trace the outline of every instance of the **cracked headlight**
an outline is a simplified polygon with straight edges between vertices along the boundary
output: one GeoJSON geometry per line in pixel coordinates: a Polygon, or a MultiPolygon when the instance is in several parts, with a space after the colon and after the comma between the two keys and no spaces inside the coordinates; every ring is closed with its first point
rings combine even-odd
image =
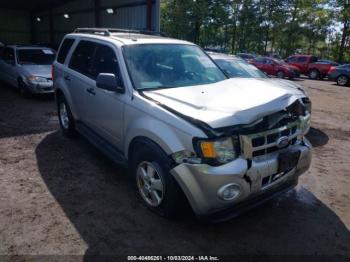
{"type": "Polygon", "coordinates": [[[224,164],[234,160],[238,156],[233,137],[225,137],[227,138],[222,138],[214,140],[199,140],[197,144],[197,148],[199,155],[209,163],[209,164],[216,165],[224,164]]]}
{"type": "Polygon", "coordinates": [[[172,154],[172,157],[175,162],[179,164],[184,163],[196,164],[200,164],[202,162],[200,158],[197,157],[195,153],[191,152],[192,151],[182,150],[184,151],[179,151],[175,153],[172,154]]]}

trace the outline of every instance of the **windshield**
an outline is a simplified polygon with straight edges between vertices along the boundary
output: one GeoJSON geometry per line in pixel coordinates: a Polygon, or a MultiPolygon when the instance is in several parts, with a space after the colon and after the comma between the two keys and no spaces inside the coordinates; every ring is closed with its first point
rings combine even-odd
{"type": "Polygon", "coordinates": [[[231,78],[268,78],[266,75],[254,66],[241,59],[214,59],[221,69],[227,73],[231,78]]]}
{"type": "Polygon", "coordinates": [[[53,50],[49,49],[19,49],[17,52],[17,60],[18,64],[23,65],[51,65],[53,62],[55,58],[55,53],[53,50]]]}
{"type": "Polygon", "coordinates": [[[138,45],[132,45],[123,47],[123,52],[130,76],[136,89],[141,90],[161,88],[170,88],[208,84],[218,82],[226,79],[225,75],[199,47],[191,45],[175,44],[142,44],[138,45]]]}

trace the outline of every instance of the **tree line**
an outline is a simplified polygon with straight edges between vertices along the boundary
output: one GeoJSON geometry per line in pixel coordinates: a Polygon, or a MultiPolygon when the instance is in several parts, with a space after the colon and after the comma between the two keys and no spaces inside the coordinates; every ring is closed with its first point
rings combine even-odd
{"type": "Polygon", "coordinates": [[[341,62],[350,62],[350,0],[215,0],[161,0],[161,30],[166,34],[172,37],[189,40],[198,44],[205,48],[210,48],[233,54],[240,52],[250,52],[264,55],[273,53],[284,57],[296,53],[304,53],[313,54],[319,57],[335,60],[341,62]]]}

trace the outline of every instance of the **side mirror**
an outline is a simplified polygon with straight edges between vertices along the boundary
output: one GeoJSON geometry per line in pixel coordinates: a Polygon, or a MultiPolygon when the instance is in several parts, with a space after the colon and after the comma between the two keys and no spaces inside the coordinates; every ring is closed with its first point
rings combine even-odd
{"type": "Polygon", "coordinates": [[[119,85],[119,79],[113,74],[104,73],[100,73],[97,78],[96,81],[96,85],[98,88],[119,93],[124,93],[124,89],[123,87],[119,85]]]}

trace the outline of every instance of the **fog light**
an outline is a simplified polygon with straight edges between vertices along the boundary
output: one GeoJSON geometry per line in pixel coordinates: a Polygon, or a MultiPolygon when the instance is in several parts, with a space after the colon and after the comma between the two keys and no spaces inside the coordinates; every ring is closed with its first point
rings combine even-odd
{"type": "Polygon", "coordinates": [[[223,200],[229,201],[234,199],[238,197],[240,195],[241,191],[240,186],[237,184],[227,184],[219,189],[218,194],[219,198],[220,198],[223,200]]]}

